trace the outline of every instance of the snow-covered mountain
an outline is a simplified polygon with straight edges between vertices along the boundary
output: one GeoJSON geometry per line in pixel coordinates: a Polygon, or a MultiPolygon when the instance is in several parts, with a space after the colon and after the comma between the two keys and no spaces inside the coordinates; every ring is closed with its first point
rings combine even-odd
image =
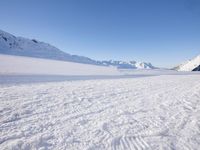
{"type": "Polygon", "coordinates": [[[128,62],[122,61],[115,61],[111,60],[109,61],[102,61],[103,64],[109,66],[115,66],[119,69],[156,69],[156,67],[155,67],[150,63],[143,62],[129,61],[128,62]]]}
{"type": "Polygon", "coordinates": [[[43,58],[57,60],[74,62],[88,64],[106,66],[115,66],[120,69],[152,69],[156,68],[150,63],[142,62],[141,63],[133,61],[126,62],[124,61],[97,61],[84,56],[72,55],[62,51],[59,49],[49,44],[33,39],[29,39],[21,37],[17,37],[4,31],[0,30],[0,53],[3,54],[13,55],[24,56],[40,58],[43,58]]]}
{"type": "Polygon", "coordinates": [[[200,55],[199,55],[194,58],[185,62],[174,68],[175,70],[180,71],[198,71],[198,68],[200,64],[200,55]]]}
{"type": "Polygon", "coordinates": [[[193,69],[192,71],[200,71],[200,64],[199,66],[193,69]]]}
{"type": "Polygon", "coordinates": [[[26,56],[40,58],[45,58],[50,59],[67,61],[83,63],[89,64],[93,64],[98,65],[98,62],[87,57],[79,56],[75,55],[71,55],[62,51],[55,47],[49,44],[33,39],[29,39],[21,37],[17,37],[1,30],[0,31],[0,53],[5,54],[13,55],[26,56]]]}

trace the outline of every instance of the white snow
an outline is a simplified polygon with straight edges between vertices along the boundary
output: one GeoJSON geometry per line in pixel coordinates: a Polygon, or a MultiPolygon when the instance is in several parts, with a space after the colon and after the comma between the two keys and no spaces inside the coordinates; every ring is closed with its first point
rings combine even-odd
{"type": "Polygon", "coordinates": [[[43,59],[28,57],[17,56],[7,55],[1,55],[0,53],[0,74],[28,74],[57,75],[120,75],[120,72],[114,67],[110,67],[93,65],[77,63],[64,61],[60,61],[47,59],[43,59]]]}
{"type": "Polygon", "coordinates": [[[154,150],[163,149],[172,149],[183,150],[190,149],[197,150],[200,146],[200,75],[164,75],[148,77],[120,79],[83,80],[42,83],[0,84],[0,144],[1,150],[17,149],[24,150],[35,149],[44,150],[42,149],[69,150],[94,150],[99,149],[103,150],[107,149],[118,150],[139,150],[150,149],[154,150]]]}
{"type": "Polygon", "coordinates": [[[194,58],[185,62],[178,66],[176,68],[177,71],[191,71],[200,65],[200,55],[198,56],[197,56],[194,58]]]}
{"type": "Polygon", "coordinates": [[[192,149],[197,150],[200,146],[200,72],[179,72],[171,70],[163,70],[159,69],[149,70],[118,69],[115,67],[107,67],[69,62],[17,56],[0,55],[0,150],[26,150],[35,149],[42,150],[46,149],[65,150],[94,150],[98,149],[105,150],[143,150],[174,149],[179,150],[192,149]]]}

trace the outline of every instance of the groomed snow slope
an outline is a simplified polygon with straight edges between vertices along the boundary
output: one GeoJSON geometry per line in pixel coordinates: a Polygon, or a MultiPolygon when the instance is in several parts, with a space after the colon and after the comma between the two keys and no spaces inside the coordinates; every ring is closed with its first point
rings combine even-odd
{"type": "Polygon", "coordinates": [[[198,84],[200,80],[200,75],[163,75],[160,76],[126,79],[89,80],[85,81],[72,81],[45,83],[6,85],[0,85],[0,141],[1,150],[15,149],[26,150],[32,149],[79,150],[94,150],[98,149],[105,150],[139,150],[150,149],[155,150],[162,149],[171,150],[169,149],[185,150],[187,149],[198,150],[200,146],[200,84],[198,84]]]}
{"type": "Polygon", "coordinates": [[[1,55],[0,53],[0,74],[22,74],[49,75],[120,75],[119,71],[114,67],[109,67],[93,65],[77,63],[72,62],[60,61],[53,60],[47,59],[43,59],[27,57],[17,56],[5,55],[1,55]]]}

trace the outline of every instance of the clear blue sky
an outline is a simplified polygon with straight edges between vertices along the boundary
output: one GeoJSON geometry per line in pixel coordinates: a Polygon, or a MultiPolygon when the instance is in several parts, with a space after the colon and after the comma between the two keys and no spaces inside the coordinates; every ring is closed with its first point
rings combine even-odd
{"type": "Polygon", "coordinates": [[[171,67],[200,53],[200,0],[0,0],[0,29],[9,32],[18,36],[22,36],[30,38],[35,38],[42,41],[47,42],[69,53],[87,56],[99,60],[105,59],[126,60],[146,61],[151,62],[156,66],[167,67],[171,67]]]}

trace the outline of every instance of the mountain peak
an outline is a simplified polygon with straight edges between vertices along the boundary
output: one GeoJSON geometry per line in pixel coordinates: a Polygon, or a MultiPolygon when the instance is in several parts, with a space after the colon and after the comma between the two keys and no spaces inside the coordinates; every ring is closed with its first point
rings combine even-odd
{"type": "Polygon", "coordinates": [[[1,30],[0,31],[0,53],[4,54],[13,55],[24,56],[40,58],[52,59],[56,60],[67,61],[96,65],[109,66],[114,66],[120,69],[153,69],[155,68],[151,63],[131,61],[119,61],[115,60],[103,61],[97,61],[84,56],[72,55],[62,51],[55,47],[47,43],[41,42],[38,40],[34,39],[30,39],[22,37],[16,37],[13,35],[8,33],[1,30]]]}
{"type": "Polygon", "coordinates": [[[199,55],[195,57],[194,58],[187,61],[174,68],[175,70],[180,71],[193,71],[194,69],[200,65],[200,55],[199,55]]]}

